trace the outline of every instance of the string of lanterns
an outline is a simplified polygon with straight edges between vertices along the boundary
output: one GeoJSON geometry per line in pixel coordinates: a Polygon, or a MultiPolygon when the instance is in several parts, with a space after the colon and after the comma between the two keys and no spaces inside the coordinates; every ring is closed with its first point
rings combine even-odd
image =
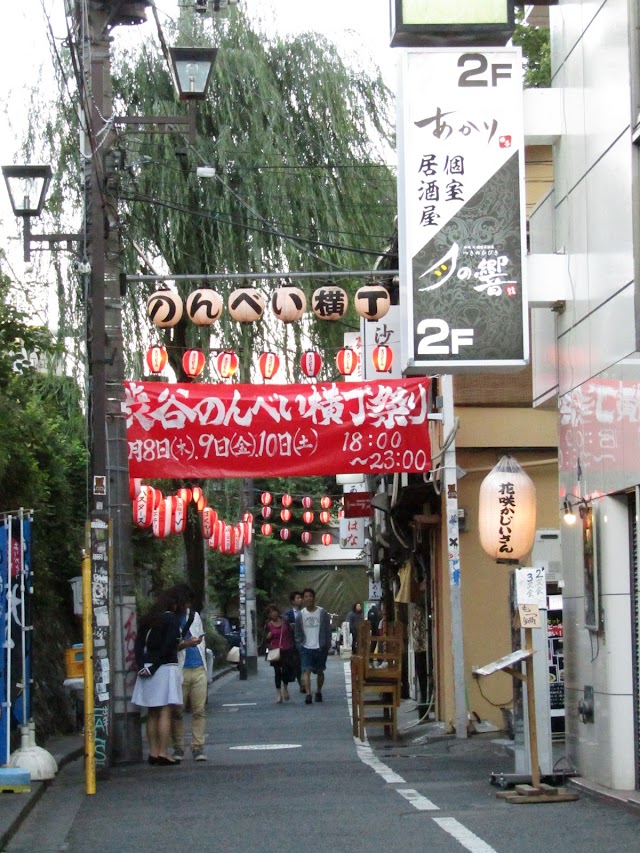
{"type": "MultiPolygon", "coordinates": [[[[199,514],[203,537],[210,548],[229,555],[238,554],[253,540],[253,513],[245,512],[241,521],[236,524],[225,522],[214,508],[208,506],[206,497],[200,487],[178,489],[175,494],[165,497],[160,490],[137,479],[130,479],[130,497],[132,501],[133,523],[140,528],[150,528],[155,537],[164,538],[172,534],[181,535],[185,530],[188,506],[193,502],[199,514]]],[[[289,508],[293,503],[292,495],[282,495],[281,520],[286,523],[291,520],[292,514],[289,508]]],[[[322,511],[319,516],[321,522],[327,524],[332,519],[328,510],[333,500],[325,495],[321,500],[322,511]]],[[[271,518],[273,510],[271,506],[272,495],[264,492],[261,497],[263,519],[271,518]]],[[[261,525],[261,535],[270,537],[274,532],[272,523],[266,522],[261,525]]],[[[279,530],[279,537],[284,541],[291,539],[291,529],[284,527],[279,530]]],[[[312,524],[315,514],[306,508],[303,517],[304,524],[312,524]]],[[[302,544],[311,544],[312,533],[306,530],[301,533],[302,544]]],[[[321,537],[322,545],[329,546],[333,540],[332,535],[326,531],[321,537]]],[[[311,507],[312,498],[304,497],[302,506],[311,507]]]]}

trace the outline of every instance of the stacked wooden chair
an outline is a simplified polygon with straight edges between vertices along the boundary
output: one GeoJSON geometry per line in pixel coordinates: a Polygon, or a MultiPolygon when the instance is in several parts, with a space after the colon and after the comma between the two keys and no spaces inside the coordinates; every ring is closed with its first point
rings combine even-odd
{"type": "Polygon", "coordinates": [[[360,623],[358,635],[358,654],[351,657],[351,665],[353,734],[363,741],[365,740],[365,728],[372,726],[383,726],[385,737],[398,738],[397,715],[401,695],[403,635],[402,625],[398,623],[390,623],[386,626],[384,634],[372,638],[370,624],[365,619],[360,623]],[[372,652],[371,643],[376,643],[372,652]]]}

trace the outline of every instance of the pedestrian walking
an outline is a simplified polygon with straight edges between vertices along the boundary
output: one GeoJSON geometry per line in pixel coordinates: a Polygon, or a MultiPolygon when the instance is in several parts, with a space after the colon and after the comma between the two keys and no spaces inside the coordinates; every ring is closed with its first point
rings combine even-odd
{"type": "Polygon", "coordinates": [[[351,648],[352,654],[357,654],[357,649],[359,626],[363,619],[362,605],[359,601],[353,604],[352,610],[348,616],[348,623],[351,636],[351,648]]]}
{"type": "Polygon", "coordinates": [[[181,762],[185,756],[184,712],[188,706],[191,712],[191,750],[193,759],[197,761],[207,761],[204,749],[206,721],[207,675],[205,632],[200,614],[193,609],[194,593],[188,584],[182,583],[173,587],[179,601],[180,621],[180,633],[182,642],[189,641],[178,653],[178,661],[182,674],[182,705],[173,707],[171,725],[171,737],[173,745],[173,757],[181,762]]]}
{"type": "Polygon", "coordinates": [[[291,700],[288,690],[288,684],[294,680],[294,664],[293,660],[294,646],[294,638],[289,623],[282,615],[279,607],[274,604],[269,604],[266,609],[267,621],[265,625],[265,637],[269,650],[267,657],[274,671],[274,675],[276,694],[276,704],[291,700]]]}
{"type": "Polygon", "coordinates": [[[171,727],[171,709],[182,704],[181,673],[178,664],[178,649],[181,644],[179,621],[179,600],[174,590],[168,590],[159,594],[155,602],[141,618],[134,646],[138,675],[132,696],[132,702],[140,707],[147,708],[146,729],[149,748],[148,762],[153,765],[171,766],[179,763],[168,754],[171,727]]]}
{"type": "Polygon", "coordinates": [[[295,642],[300,654],[302,671],[306,693],[305,704],[312,704],[311,673],[316,674],[317,680],[316,685],[315,702],[323,702],[322,690],[327,657],[331,644],[331,627],[329,614],[325,609],[315,604],[315,591],[311,588],[304,588],[303,593],[303,600],[304,606],[297,616],[295,624],[295,642]]]}
{"type": "MultiPolygon", "coordinates": [[[[284,615],[290,626],[293,636],[295,633],[295,620],[303,605],[303,599],[301,591],[292,591],[289,596],[291,607],[286,611],[284,615]]],[[[293,662],[295,679],[298,684],[300,693],[306,692],[302,677],[300,656],[297,648],[294,644],[293,657],[293,662]]]]}

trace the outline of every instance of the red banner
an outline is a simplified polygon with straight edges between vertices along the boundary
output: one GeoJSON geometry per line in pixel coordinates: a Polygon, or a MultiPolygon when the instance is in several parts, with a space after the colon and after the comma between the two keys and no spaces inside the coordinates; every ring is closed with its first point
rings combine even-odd
{"type": "Polygon", "coordinates": [[[427,417],[429,378],[419,378],[357,383],[328,383],[289,385],[269,385],[138,382],[125,382],[129,475],[136,478],[196,478],[302,476],[350,473],[424,472],[430,470],[431,459],[427,417]]]}

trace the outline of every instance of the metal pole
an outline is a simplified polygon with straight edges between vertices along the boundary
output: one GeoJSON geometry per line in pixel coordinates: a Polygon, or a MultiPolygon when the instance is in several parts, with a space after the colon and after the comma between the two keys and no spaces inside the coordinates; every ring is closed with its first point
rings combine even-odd
{"type": "Polygon", "coordinates": [[[466,739],[468,735],[467,728],[468,719],[466,701],[461,594],[461,572],[459,538],[457,483],[457,468],[455,434],[455,425],[452,375],[441,375],[440,380],[440,388],[442,397],[443,439],[447,444],[443,458],[446,513],[446,523],[445,532],[449,571],[450,610],[455,714],[455,730],[456,738],[466,739]]]}
{"type": "MultiPolygon", "coordinates": [[[[245,581],[245,593],[246,597],[245,612],[246,636],[246,669],[249,676],[257,675],[257,622],[256,599],[255,552],[253,539],[244,549],[245,581]]],[[[253,505],[253,481],[250,477],[243,480],[243,507],[245,511],[250,511],[253,505]]]]}
{"type": "Polygon", "coordinates": [[[318,272],[265,272],[251,271],[240,273],[236,272],[222,273],[196,274],[137,275],[126,275],[126,281],[132,283],[171,281],[200,281],[262,279],[266,280],[275,279],[288,279],[292,280],[307,279],[323,279],[359,277],[368,279],[393,277],[399,274],[399,270],[327,270],[318,272]]]}
{"type": "Polygon", "coordinates": [[[93,629],[93,618],[91,576],[91,558],[89,554],[85,553],[82,560],[82,609],[83,631],[84,685],[84,719],[85,741],[85,788],[87,794],[96,794],[96,788],[94,705],[93,629]]]}

